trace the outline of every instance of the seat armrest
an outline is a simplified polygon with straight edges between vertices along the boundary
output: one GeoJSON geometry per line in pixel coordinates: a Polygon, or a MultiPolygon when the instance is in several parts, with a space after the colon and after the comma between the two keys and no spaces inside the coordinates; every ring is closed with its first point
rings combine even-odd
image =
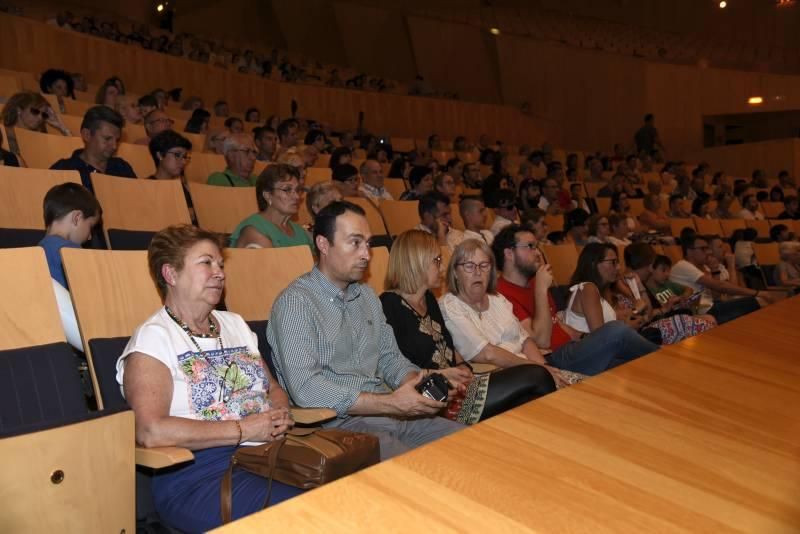
{"type": "Polygon", "coordinates": [[[336,414],[335,410],[327,408],[304,408],[292,407],[291,412],[292,416],[297,424],[302,425],[313,425],[336,418],[336,414]]]}
{"type": "Polygon", "coordinates": [[[159,469],[187,462],[194,459],[194,455],[189,449],[178,447],[160,447],[146,448],[137,446],[135,453],[136,464],[142,466],[154,469],[159,469]]]}
{"type": "Polygon", "coordinates": [[[499,368],[495,365],[487,363],[471,363],[472,370],[474,374],[489,373],[499,368]]]}

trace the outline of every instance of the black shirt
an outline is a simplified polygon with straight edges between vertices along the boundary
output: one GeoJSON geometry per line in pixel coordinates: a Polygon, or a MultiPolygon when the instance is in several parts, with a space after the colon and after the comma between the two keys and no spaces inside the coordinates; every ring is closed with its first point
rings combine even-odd
{"type": "Polygon", "coordinates": [[[778,217],[778,219],[789,220],[800,220],[800,211],[796,212],[794,216],[790,215],[787,211],[783,211],[778,217]]]}
{"type": "MultiPolygon", "coordinates": [[[[84,149],[79,149],[74,152],[70,158],[61,159],[50,167],[54,170],[77,170],[81,176],[82,184],[88,189],[93,192],[93,188],[90,177],[93,172],[101,172],[86,162],[80,157],[84,149]]],[[[131,166],[123,159],[117,157],[113,157],[108,160],[106,169],[103,174],[120,177],[129,178],[137,178],[131,166]]]]}
{"type": "Polygon", "coordinates": [[[10,152],[0,148],[0,155],[2,159],[3,165],[13,167],[20,167],[19,162],[17,156],[10,152]]]}
{"type": "Polygon", "coordinates": [[[443,369],[455,365],[454,347],[451,335],[445,326],[441,311],[434,295],[429,290],[425,295],[427,313],[424,317],[419,315],[399,294],[392,292],[384,292],[380,297],[387,323],[392,327],[398,346],[405,357],[413,363],[422,368],[431,369],[443,369]]]}

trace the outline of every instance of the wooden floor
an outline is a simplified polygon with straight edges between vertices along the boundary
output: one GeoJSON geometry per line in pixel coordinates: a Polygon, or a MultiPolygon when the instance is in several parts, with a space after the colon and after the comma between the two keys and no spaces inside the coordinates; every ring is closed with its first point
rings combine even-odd
{"type": "Polygon", "coordinates": [[[315,532],[528,532],[739,532],[758,533],[800,532],[800,300],[798,296],[712,331],[492,419],[444,439],[229,525],[223,532],[237,533],[276,532],[298,533],[315,532]]]}

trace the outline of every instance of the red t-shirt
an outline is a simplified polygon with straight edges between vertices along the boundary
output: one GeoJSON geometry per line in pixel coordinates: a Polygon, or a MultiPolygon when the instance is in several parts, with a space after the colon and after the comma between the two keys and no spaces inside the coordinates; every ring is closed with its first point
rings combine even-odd
{"type": "MultiPolygon", "coordinates": [[[[509,282],[500,276],[497,285],[497,291],[512,303],[514,315],[521,321],[535,316],[535,296],[533,287],[523,287],[509,282]]],[[[551,295],[548,292],[548,300],[553,327],[551,337],[551,350],[556,350],[563,345],[572,340],[570,336],[561,326],[556,317],[556,310],[555,303],[551,295]]]]}

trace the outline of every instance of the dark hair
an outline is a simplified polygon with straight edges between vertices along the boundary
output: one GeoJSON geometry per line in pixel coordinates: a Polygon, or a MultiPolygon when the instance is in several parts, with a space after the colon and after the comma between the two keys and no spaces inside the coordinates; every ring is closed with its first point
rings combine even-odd
{"type": "Polygon", "coordinates": [[[228,129],[232,128],[234,123],[239,122],[243,124],[242,120],[236,117],[228,117],[224,122],[224,127],[228,129]]]}
{"type": "Polygon", "coordinates": [[[157,134],[151,138],[148,144],[148,149],[157,168],[160,161],[159,153],[163,158],[167,151],[173,148],[183,148],[188,151],[192,151],[192,144],[187,138],[172,130],[166,130],[157,134]]]}
{"type": "Polygon", "coordinates": [[[151,94],[147,94],[140,97],[137,102],[138,106],[158,107],[158,103],[156,97],[151,94]]]}
{"type": "Polygon", "coordinates": [[[293,178],[299,180],[300,176],[299,170],[294,166],[286,164],[274,164],[265,168],[258,177],[255,188],[256,198],[259,211],[267,210],[268,204],[263,194],[266,191],[272,192],[277,184],[283,181],[287,181],[293,178]]]}
{"type": "Polygon", "coordinates": [[[705,237],[700,235],[692,228],[687,227],[682,229],[679,237],[682,250],[684,257],[685,257],[689,249],[695,248],[695,244],[698,239],[705,240],[705,237]]]}
{"type": "Polygon", "coordinates": [[[530,229],[539,221],[546,216],[546,212],[538,208],[531,208],[523,211],[520,215],[521,225],[525,227],[530,229]]]}
{"type": "Polygon", "coordinates": [[[277,130],[277,134],[279,138],[281,138],[288,134],[289,130],[292,126],[297,126],[297,121],[293,119],[286,119],[279,123],[277,130]]]}
{"type": "Polygon", "coordinates": [[[602,279],[597,268],[600,262],[605,259],[607,251],[613,251],[618,256],[617,246],[607,243],[590,243],[585,246],[581,252],[577,262],[576,268],[570,280],[570,285],[574,285],[585,282],[592,282],[602,292],[607,285],[602,279]]]}
{"type": "Polygon", "coordinates": [[[495,261],[498,271],[502,271],[505,262],[504,253],[505,250],[515,246],[517,240],[516,235],[522,232],[533,233],[531,229],[526,228],[521,225],[513,224],[505,227],[496,235],[492,243],[491,248],[495,257],[495,261]]]}
{"type": "Polygon", "coordinates": [[[670,206],[674,201],[678,200],[682,200],[683,197],[681,195],[677,194],[672,194],[674,195],[670,195],[668,203],[670,206]]]}
{"type": "Polygon", "coordinates": [[[418,213],[421,219],[424,214],[435,214],[437,211],[437,206],[439,202],[449,206],[449,201],[448,197],[437,191],[432,191],[423,195],[419,198],[418,209],[418,213]]]}
{"type": "Polygon", "coordinates": [[[784,206],[788,206],[790,203],[798,201],[798,197],[794,195],[787,195],[789,196],[785,196],[783,200],[784,206]]]}
{"type": "MultiPolygon", "coordinates": [[[[671,269],[672,264],[672,260],[668,256],[662,255],[656,255],[652,265],[654,269],[664,266],[671,269]]],[[[626,261],[627,264],[627,258],[626,261]]]]}
{"type": "Polygon", "coordinates": [[[325,237],[330,243],[334,243],[334,238],[337,218],[347,212],[352,212],[362,216],[366,216],[365,211],[359,206],[348,201],[343,200],[341,201],[335,201],[321,209],[314,220],[313,233],[313,239],[316,243],[316,239],[319,235],[325,237]]]}
{"type": "Polygon", "coordinates": [[[784,197],[784,193],[782,188],[777,185],[772,187],[769,194],[769,200],[773,202],[772,198],[774,193],[778,193],[779,195],[779,201],[782,201],[784,197]]]}
{"type": "Polygon", "coordinates": [[[306,135],[304,141],[304,145],[311,145],[316,142],[319,137],[325,138],[324,133],[320,130],[310,130],[306,135]]]}
{"type": "Polygon", "coordinates": [[[654,250],[651,245],[647,243],[640,242],[628,245],[624,250],[623,255],[626,266],[631,269],[636,270],[652,265],[656,255],[654,250]]]}
{"type": "Polygon", "coordinates": [[[610,206],[610,210],[615,212],[622,213],[621,202],[621,195],[625,195],[627,199],[628,195],[625,191],[614,192],[611,198],[610,206]]]}
{"type": "Polygon", "coordinates": [[[350,180],[354,176],[358,176],[358,169],[354,166],[350,164],[341,164],[333,168],[332,175],[332,179],[336,181],[345,182],[350,180]]]}
{"type": "Polygon", "coordinates": [[[54,222],[62,218],[67,215],[72,211],[79,210],[85,218],[91,217],[102,214],[102,209],[96,198],[90,191],[80,184],[69,182],[52,187],[46,194],[43,201],[43,212],[45,227],[49,227],[54,222]]]}
{"type": "Polygon", "coordinates": [[[418,186],[426,176],[432,174],[430,168],[423,166],[413,166],[409,174],[409,182],[412,189],[418,186]]]}
{"type": "Polygon", "coordinates": [[[692,204],[692,214],[696,216],[701,217],[702,216],[701,211],[702,207],[710,202],[711,198],[709,194],[703,193],[696,197],[692,204]]]}
{"type": "Polygon", "coordinates": [[[40,88],[42,93],[51,94],[50,88],[57,80],[63,80],[67,86],[67,96],[74,99],[75,98],[74,91],[74,82],[71,76],[65,71],[58,69],[48,69],[41,75],[40,82],[40,88]]]}
{"type": "Polygon", "coordinates": [[[202,130],[203,123],[209,120],[211,116],[209,112],[201,108],[197,108],[192,113],[186,124],[184,131],[188,133],[200,134],[202,130]]]}
{"type": "Polygon", "coordinates": [[[788,230],[787,226],[783,224],[778,224],[770,227],[770,237],[771,241],[776,242],[778,241],[778,238],[781,233],[788,230]]]}
{"type": "Polygon", "coordinates": [[[448,170],[455,168],[461,161],[459,158],[454,157],[447,161],[445,168],[448,170]]]}
{"type": "MultiPolygon", "coordinates": [[[[349,148],[345,147],[337,147],[332,153],[329,162],[329,167],[332,169],[339,165],[339,160],[342,156],[347,155],[352,156],[352,152],[349,148]]],[[[280,137],[280,126],[278,129],[278,134],[280,137]]]]}
{"type": "Polygon", "coordinates": [[[219,234],[205,230],[193,225],[183,224],[170,226],[156,233],[153,237],[148,248],[148,264],[151,275],[156,284],[160,294],[165,297],[168,285],[162,274],[162,267],[166,264],[170,264],[177,270],[182,270],[184,263],[184,256],[189,248],[202,241],[210,241],[221,250],[223,249],[223,240],[219,234]]]}
{"type": "Polygon", "coordinates": [[[763,202],[768,200],[769,199],[769,195],[770,194],[765,191],[758,191],[756,194],[756,200],[759,202],[763,202]]]}
{"type": "Polygon", "coordinates": [[[563,229],[566,233],[573,228],[579,226],[585,226],[590,216],[590,214],[581,208],[576,208],[566,213],[564,217],[564,225],[563,229]]]}
{"type": "Polygon", "coordinates": [[[506,189],[495,189],[486,201],[486,205],[492,209],[496,209],[500,207],[509,208],[514,207],[516,200],[516,196],[513,191],[506,189]]]}
{"type": "Polygon", "coordinates": [[[219,100],[214,103],[213,107],[216,111],[216,108],[221,106],[224,105],[228,105],[227,101],[223,100],[219,100]]]}
{"type": "Polygon", "coordinates": [[[275,131],[272,127],[265,126],[254,127],[253,132],[254,140],[258,140],[266,133],[271,133],[275,134],[275,131]]]}
{"type": "Polygon", "coordinates": [[[649,113],[644,116],[644,122],[648,122],[654,119],[654,115],[650,113],[649,113]]]}
{"type": "Polygon", "coordinates": [[[253,107],[246,109],[244,116],[244,120],[249,120],[248,118],[250,114],[255,112],[259,113],[259,117],[260,116],[260,112],[258,108],[253,107]]]}
{"type": "Polygon", "coordinates": [[[111,108],[100,104],[89,109],[84,116],[81,126],[81,130],[88,129],[93,135],[104,121],[120,129],[124,128],[124,119],[118,112],[111,108]]]}
{"type": "Polygon", "coordinates": [[[751,198],[754,198],[754,195],[750,194],[747,194],[742,197],[742,201],[741,203],[743,208],[746,207],[746,206],[748,202],[751,198]]]}

